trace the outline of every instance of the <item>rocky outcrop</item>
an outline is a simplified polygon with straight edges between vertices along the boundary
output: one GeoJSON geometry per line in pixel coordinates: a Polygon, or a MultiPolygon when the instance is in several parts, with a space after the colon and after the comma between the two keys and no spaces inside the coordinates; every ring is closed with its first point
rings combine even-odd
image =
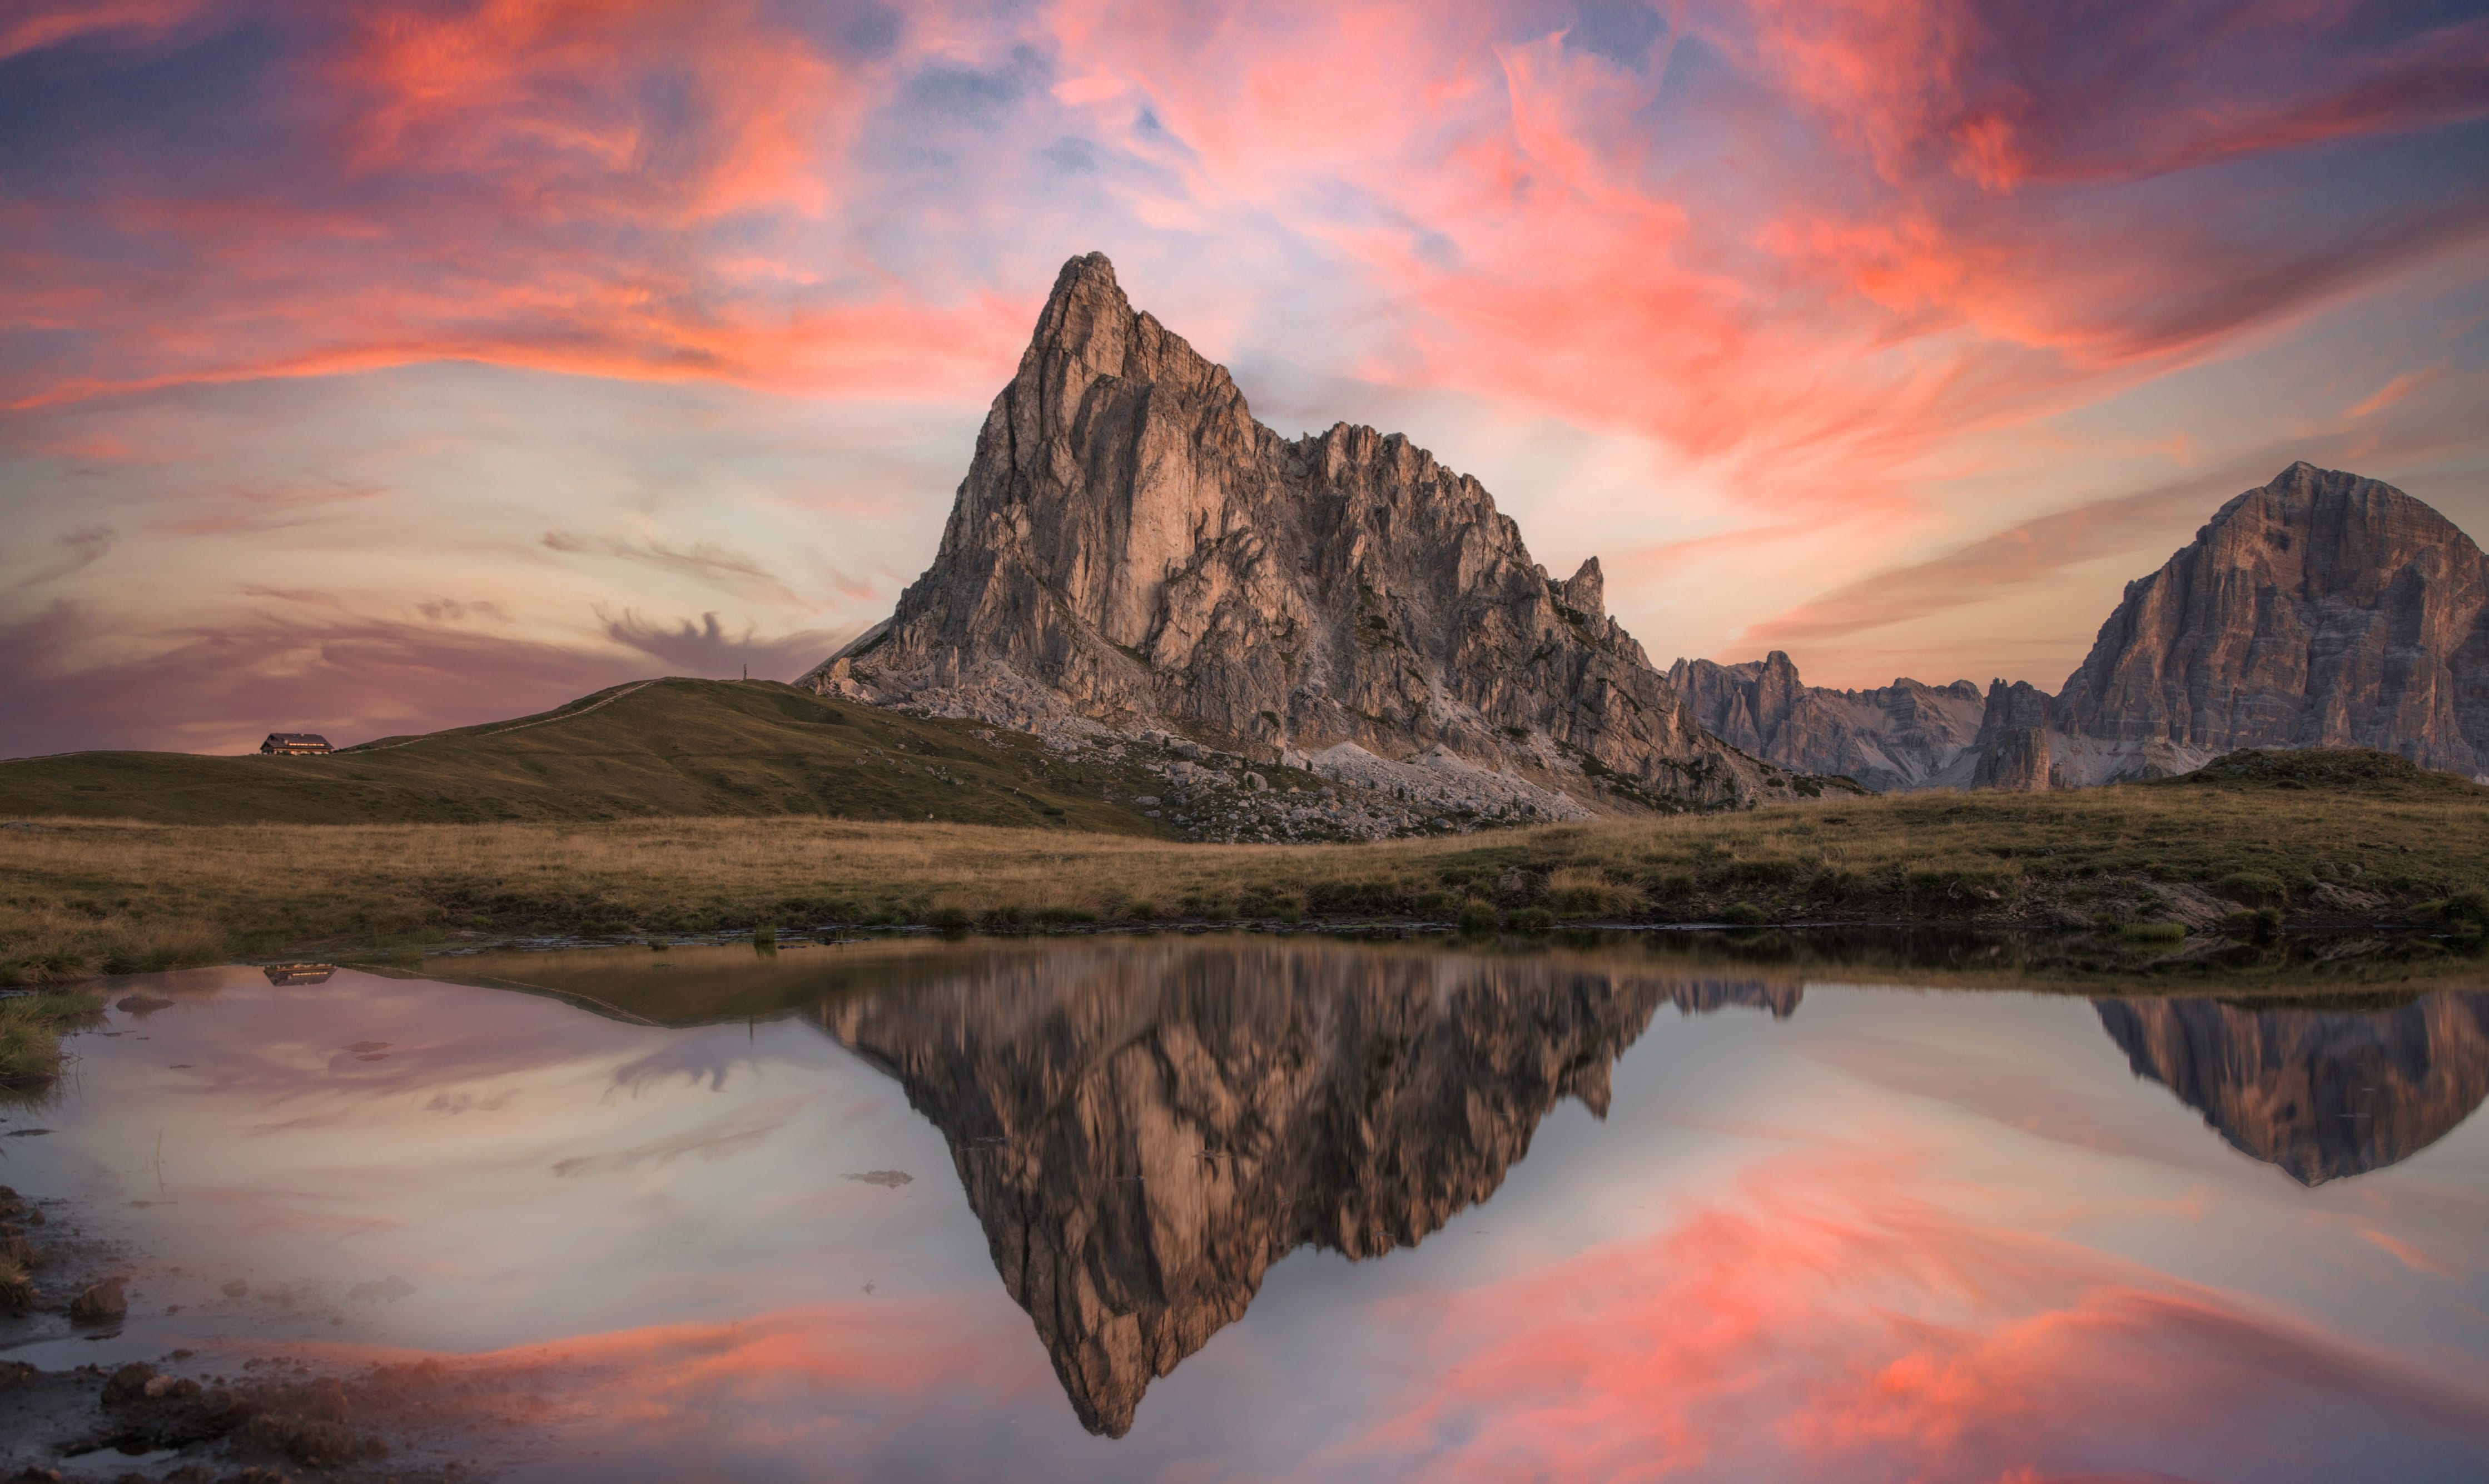
{"type": "Polygon", "coordinates": [[[1705,733],[1605,606],[1595,559],[1565,581],[1550,580],[1483,488],[1401,437],[1345,424],[1291,442],[1256,421],[1229,374],[1127,300],[1106,259],[1093,254],[1065,265],[1016,375],[991,407],[931,567],[902,594],[895,614],[800,681],[814,689],[1046,730],[1163,728],[1272,760],[1312,757],[1342,744],[1392,762],[1439,751],[1588,802],[1631,808],[1742,805],[1788,784],[1705,733]]]}
{"type": "Polygon", "coordinates": [[[2489,994],[2447,992],[2383,1012],[2262,1011],[2200,999],[2109,1000],[2095,1002],[2102,1023],[2138,1075],[2162,1083],[2236,1148],[2309,1186],[2400,1162],[2448,1133],[2489,1096],[2489,994]]]}
{"type": "Polygon", "coordinates": [[[2023,682],[1991,681],[1973,752],[1974,769],[1970,782],[1972,787],[2012,791],[2044,791],[2063,785],[2063,773],[2055,766],[2049,729],[2051,698],[2023,682]]]}
{"type": "Polygon", "coordinates": [[[1777,766],[1813,774],[1845,775],[1876,791],[1910,789],[1955,781],[1979,733],[1984,706],[1979,691],[1967,680],[1937,688],[1906,677],[1875,690],[1839,690],[1804,685],[1788,654],[1775,649],[1762,661],[1731,665],[1678,658],[1668,675],[1702,728],[1723,740],[1777,766]]]}
{"type": "Polygon", "coordinates": [[[2426,504],[2381,482],[2299,462],[2265,486],[2234,498],[2158,571],[2131,585],[2051,707],[2059,756],[2075,783],[2181,773],[2240,748],[2363,747],[2397,754],[2430,768],[2489,776],[2489,561],[2472,539],[2426,504]]]}
{"type": "Polygon", "coordinates": [[[1741,981],[1629,979],[1554,959],[1431,955],[1333,945],[1163,945],[995,953],[947,982],[831,1002],[821,1016],[837,1039],[894,1071],[913,1105],[942,1128],[1007,1290],[1029,1313],[1077,1414],[1093,1432],[1125,1433],[1147,1386],[1244,1313],[1271,1264],[1306,1243],[1363,1258],[1416,1243],[1497,1189],[1557,1100],[1571,1096],[1604,1115],[1613,1063],[1664,1003],[1693,1013],[1751,1004],[1782,1017],[1796,1009],[1798,986],[1741,981]]]}
{"type": "Polygon", "coordinates": [[[1972,787],[2007,791],[2045,791],[2056,786],[2061,776],[2053,767],[2047,731],[2041,727],[1999,728],[1982,747],[1972,784],[1972,787]]]}

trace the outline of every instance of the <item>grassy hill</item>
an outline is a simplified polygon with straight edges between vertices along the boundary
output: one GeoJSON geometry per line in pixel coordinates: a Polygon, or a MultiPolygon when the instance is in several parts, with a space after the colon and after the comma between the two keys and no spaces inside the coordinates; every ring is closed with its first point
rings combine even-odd
{"type": "Polygon", "coordinates": [[[776,682],[669,678],[601,691],[541,715],[409,738],[388,738],[326,756],[294,757],[102,751],[0,763],[0,815],[127,819],[158,824],[324,824],[608,821],[658,816],[810,814],[862,820],[909,820],[1159,835],[1167,832],[1130,803],[1156,782],[1140,771],[1051,754],[1035,738],[961,722],[923,719],[815,696],[776,682]]]}

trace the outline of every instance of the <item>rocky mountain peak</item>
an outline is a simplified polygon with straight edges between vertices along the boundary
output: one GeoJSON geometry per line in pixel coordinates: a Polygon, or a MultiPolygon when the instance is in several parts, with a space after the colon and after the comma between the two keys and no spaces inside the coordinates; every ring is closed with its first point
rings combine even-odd
{"type": "Polygon", "coordinates": [[[1573,577],[1559,585],[1561,603],[1595,623],[1605,619],[1603,576],[1597,557],[1593,556],[1585,559],[1573,577]]]}
{"type": "Polygon", "coordinates": [[[2051,723],[2088,762],[2082,782],[2144,771],[2180,772],[2237,748],[2356,746],[2393,752],[2428,766],[2477,775],[2489,769],[2489,561],[2471,538],[2424,502],[2379,481],[2301,462],[2230,500],[2157,572],[2130,584],[2084,661],[2050,704],[2051,723]]]}
{"type": "Polygon", "coordinates": [[[1792,783],[1704,733],[1637,642],[1605,611],[1602,574],[1594,557],[1563,583],[1550,581],[1483,487],[1402,437],[1344,423],[1291,442],[1257,422],[1229,374],[1127,300],[1106,259],[1094,253],[1064,265],[1014,377],[992,404],[931,567],[903,593],[895,614],[800,681],[816,690],[1079,738],[1162,729],[1258,758],[1369,773],[1374,765],[1419,770],[1391,786],[1403,794],[1436,777],[1496,776],[1488,791],[1533,788],[1564,809],[1742,805],[1792,783]]]}

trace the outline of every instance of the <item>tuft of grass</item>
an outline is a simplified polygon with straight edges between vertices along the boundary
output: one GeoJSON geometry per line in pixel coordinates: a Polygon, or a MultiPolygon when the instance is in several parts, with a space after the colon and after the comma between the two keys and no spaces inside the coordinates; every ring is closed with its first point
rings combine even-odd
{"type": "Polygon", "coordinates": [[[2182,942],[2188,934],[2184,925],[2173,922],[2136,922],[2125,924],[2120,930],[2121,936],[2128,940],[2138,943],[2169,943],[2182,942]]]}
{"type": "Polygon", "coordinates": [[[63,1034],[100,1013],[102,997],[90,993],[18,993],[0,999],[0,1087],[21,1088],[41,1085],[58,1077],[63,1034]]]}
{"type": "Polygon", "coordinates": [[[30,1274],[22,1265],[0,1259],[0,1313],[22,1314],[34,1308],[40,1299],[40,1293],[30,1274]]]}
{"type": "Polygon", "coordinates": [[[1731,904],[1721,913],[1721,921],[1732,926],[1747,927],[1762,926],[1770,921],[1770,914],[1756,903],[1741,900],[1731,904]]]}
{"type": "Polygon", "coordinates": [[[1638,887],[1610,879],[1603,870],[1568,866],[1549,873],[1542,900],[1544,905],[1559,918],[1618,920],[1637,915],[1645,905],[1645,896],[1638,887]]]}
{"type": "Polygon", "coordinates": [[[2287,888],[2279,876],[2270,871],[2256,870],[2238,870],[2221,876],[2213,886],[2217,893],[2254,907],[2271,907],[2287,902],[2287,888]]]}

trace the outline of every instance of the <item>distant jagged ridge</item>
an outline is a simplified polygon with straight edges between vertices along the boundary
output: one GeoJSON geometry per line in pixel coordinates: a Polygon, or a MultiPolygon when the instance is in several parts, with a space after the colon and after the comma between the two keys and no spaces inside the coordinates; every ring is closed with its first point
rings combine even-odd
{"type": "MultiPolygon", "coordinates": [[[[2374,479],[2300,463],[2229,501],[2159,570],[2129,585],[2085,659],[2055,697],[2025,682],[1992,682],[1969,747],[1945,762],[1929,728],[1860,717],[1859,699],[1931,690],[1906,679],[1884,692],[1835,692],[1800,686],[1785,656],[1743,667],[1680,661],[1673,671],[1702,725],[1773,763],[1825,772],[1832,757],[1855,756],[1870,772],[1851,774],[1874,788],[1942,785],[2041,788],[2181,774],[2241,748],[2366,747],[2489,783],[2489,559],[2467,534],[2420,500],[2374,479]]],[[[1960,695],[1961,682],[1932,695],[1960,695]]]]}
{"type": "Polygon", "coordinates": [[[1781,766],[1809,773],[1846,776],[1878,792],[1928,786],[1961,770],[1955,766],[1977,748],[1983,714],[1983,696],[1967,679],[1940,687],[1903,677],[1875,690],[1838,690],[1805,685],[1787,653],[1774,649],[1764,661],[1731,665],[1679,658],[1668,675],[1704,728],[1729,743],[1781,766]]]}
{"type": "Polygon", "coordinates": [[[1706,733],[1636,642],[1607,614],[1595,557],[1568,580],[1551,580],[1478,481],[1446,469],[1403,437],[1345,424],[1291,442],[1256,421],[1229,374],[1127,300],[1105,257],[1092,253],[1065,265],[1015,376],[992,404],[932,564],[902,595],[894,614],[798,682],[812,689],[1037,729],[1164,728],[1283,761],[1347,745],[1391,759],[1445,755],[1524,777],[1587,802],[1653,807],[1742,805],[1792,783],[1706,733]]]}

